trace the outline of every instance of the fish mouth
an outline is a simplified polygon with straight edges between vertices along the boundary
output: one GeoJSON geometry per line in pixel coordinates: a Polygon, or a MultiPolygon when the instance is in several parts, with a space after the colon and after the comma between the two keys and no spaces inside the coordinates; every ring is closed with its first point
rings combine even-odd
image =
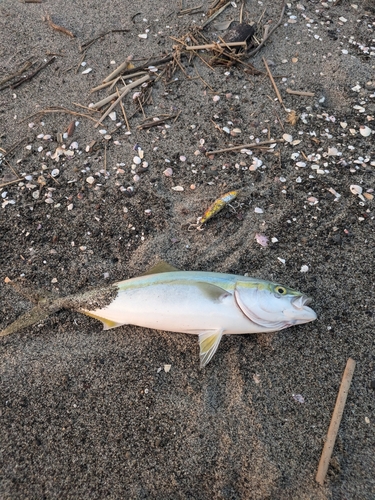
{"type": "Polygon", "coordinates": [[[293,306],[294,307],[299,310],[301,310],[306,306],[312,302],[312,299],[309,297],[303,295],[301,296],[300,296],[293,298],[291,302],[293,306]]]}

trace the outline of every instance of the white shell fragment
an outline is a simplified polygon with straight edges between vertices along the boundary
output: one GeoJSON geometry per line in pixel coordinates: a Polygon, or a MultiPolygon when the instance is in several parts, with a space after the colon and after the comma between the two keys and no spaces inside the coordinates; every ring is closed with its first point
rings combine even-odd
{"type": "Polygon", "coordinates": [[[86,182],[91,185],[92,184],[93,184],[95,180],[94,177],[90,176],[86,178],[86,182]]]}
{"type": "Polygon", "coordinates": [[[57,177],[58,176],[60,172],[59,169],[53,169],[51,173],[52,178],[53,177],[57,177]]]}
{"type": "Polygon", "coordinates": [[[361,195],[363,191],[362,187],[358,185],[352,185],[350,186],[350,190],[353,194],[357,195],[361,195]]]}
{"type": "Polygon", "coordinates": [[[138,156],[134,156],[133,161],[133,163],[137,165],[141,164],[141,158],[138,156]]]}
{"type": "Polygon", "coordinates": [[[175,186],[171,188],[173,189],[172,190],[181,192],[185,190],[184,189],[182,186],[175,186]]]}
{"type": "Polygon", "coordinates": [[[307,273],[309,271],[309,267],[306,265],[302,265],[300,271],[300,272],[305,273],[307,273]]]}
{"type": "Polygon", "coordinates": [[[372,131],[368,126],[360,126],[360,133],[363,137],[367,137],[371,135],[372,131]]]}
{"type": "Polygon", "coordinates": [[[289,134],[283,134],[283,136],[282,136],[285,141],[289,143],[291,143],[293,141],[293,137],[289,134]]]}
{"type": "Polygon", "coordinates": [[[351,185],[350,187],[350,191],[354,194],[358,196],[362,201],[365,201],[366,199],[362,194],[363,190],[361,186],[357,185],[351,185]]]}
{"type": "Polygon", "coordinates": [[[172,168],[169,167],[167,168],[163,171],[163,174],[167,177],[171,177],[173,175],[173,171],[172,168]]]}
{"type": "Polygon", "coordinates": [[[81,73],[83,74],[87,74],[91,72],[92,70],[92,68],[88,68],[86,69],[81,73]]]}

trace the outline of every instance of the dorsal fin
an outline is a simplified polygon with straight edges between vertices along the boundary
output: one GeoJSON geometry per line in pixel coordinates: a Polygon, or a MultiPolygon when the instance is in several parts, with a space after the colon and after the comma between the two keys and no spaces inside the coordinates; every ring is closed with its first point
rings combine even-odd
{"type": "Polygon", "coordinates": [[[169,272],[175,272],[180,270],[173,266],[162,260],[145,272],[141,274],[141,276],[145,276],[149,275],[162,273],[169,272]]]}

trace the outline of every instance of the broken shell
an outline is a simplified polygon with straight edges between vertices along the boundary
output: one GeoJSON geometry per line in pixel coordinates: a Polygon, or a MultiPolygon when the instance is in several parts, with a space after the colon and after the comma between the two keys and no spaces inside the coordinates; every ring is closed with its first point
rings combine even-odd
{"type": "Polygon", "coordinates": [[[363,137],[367,137],[371,135],[372,131],[368,126],[360,126],[360,133],[363,137]]]}
{"type": "Polygon", "coordinates": [[[293,140],[292,136],[289,134],[283,134],[283,136],[282,136],[285,141],[289,143],[291,143],[293,140]]]}
{"type": "Polygon", "coordinates": [[[91,185],[92,184],[93,184],[95,180],[94,177],[90,176],[88,178],[87,176],[86,182],[91,185]]]}
{"type": "Polygon", "coordinates": [[[141,164],[141,158],[138,156],[134,156],[133,161],[133,163],[137,165],[141,164]]]}
{"type": "Polygon", "coordinates": [[[361,195],[363,190],[361,186],[357,185],[352,185],[350,186],[350,190],[353,194],[357,195],[361,195]]]}

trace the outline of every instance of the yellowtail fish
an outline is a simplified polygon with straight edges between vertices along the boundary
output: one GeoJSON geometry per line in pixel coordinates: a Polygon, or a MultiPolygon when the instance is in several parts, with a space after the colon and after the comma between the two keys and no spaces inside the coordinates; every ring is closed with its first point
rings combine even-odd
{"type": "Polygon", "coordinates": [[[101,321],[105,330],[129,324],[161,330],[199,335],[200,361],[202,368],[211,360],[217,349],[223,335],[232,334],[245,334],[277,331],[295,325],[306,323],[316,319],[316,313],[307,306],[311,299],[299,292],[282,285],[259,279],[229,274],[195,271],[181,271],[165,263],[161,263],[153,268],[145,275],[119,282],[107,287],[67,297],[57,298],[52,296],[37,299],[36,306],[13,323],[0,333],[3,336],[40,321],[59,309],[66,308],[72,309],[101,321]]]}

